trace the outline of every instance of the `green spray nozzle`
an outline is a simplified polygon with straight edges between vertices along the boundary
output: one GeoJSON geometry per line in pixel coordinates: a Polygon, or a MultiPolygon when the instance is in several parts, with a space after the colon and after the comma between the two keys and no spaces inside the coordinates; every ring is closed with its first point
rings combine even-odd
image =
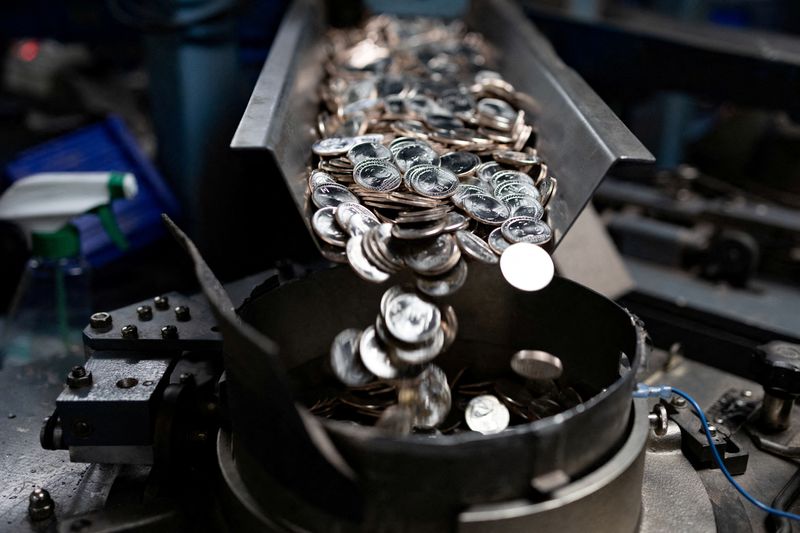
{"type": "Polygon", "coordinates": [[[12,184],[0,198],[0,219],[13,221],[22,227],[30,237],[34,255],[55,259],[80,255],[80,242],[77,230],[71,223],[72,219],[84,213],[92,213],[97,215],[103,228],[115,245],[124,250],[130,245],[117,224],[111,205],[114,200],[131,198],[137,194],[137,183],[133,174],[118,172],[66,172],[36,174],[21,179],[12,184]]]}

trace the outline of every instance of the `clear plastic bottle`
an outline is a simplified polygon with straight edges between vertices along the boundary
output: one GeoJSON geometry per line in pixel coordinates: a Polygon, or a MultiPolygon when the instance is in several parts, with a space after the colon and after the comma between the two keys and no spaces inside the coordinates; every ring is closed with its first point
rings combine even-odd
{"type": "Polygon", "coordinates": [[[91,308],[91,282],[90,267],[82,257],[47,259],[34,257],[28,261],[0,338],[0,363],[11,366],[25,364],[38,360],[50,359],[80,354],[82,350],[82,330],[87,323],[91,308]]]}

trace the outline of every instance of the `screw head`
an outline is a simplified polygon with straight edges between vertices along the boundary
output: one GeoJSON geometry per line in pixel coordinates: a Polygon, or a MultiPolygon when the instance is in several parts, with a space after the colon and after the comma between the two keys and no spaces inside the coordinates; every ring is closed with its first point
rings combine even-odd
{"type": "Polygon", "coordinates": [[[688,404],[687,403],[686,399],[677,395],[672,398],[671,402],[673,406],[680,408],[684,407],[688,404]]]}
{"type": "Polygon", "coordinates": [[[107,329],[111,327],[113,322],[110,313],[104,312],[99,312],[91,315],[90,318],[90,327],[93,329],[107,329]]]}
{"type": "Polygon", "coordinates": [[[137,307],[137,313],[139,320],[146,321],[152,319],[153,315],[152,307],[148,305],[144,305],[137,307]]]}
{"type": "Polygon", "coordinates": [[[742,396],[746,398],[750,398],[754,395],[753,394],[752,390],[743,390],[742,392],[742,396]]]}
{"type": "Polygon", "coordinates": [[[188,306],[180,305],[182,306],[176,306],[174,310],[177,321],[187,321],[191,318],[190,314],[190,310],[188,306]]]}
{"type": "Polygon", "coordinates": [[[72,426],[72,430],[76,437],[81,438],[86,438],[93,432],[93,428],[91,424],[87,421],[82,419],[78,419],[73,422],[72,426]]]}
{"type": "Polygon", "coordinates": [[[166,325],[161,328],[161,335],[163,339],[178,339],[178,328],[174,325],[166,325]]]}
{"type": "Polygon", "coordinates": [[[92,373],[86,370],[86,368],[82,366],[74,366],[67,375],[66,382],[69,388],[74,389],[92,385],[92,373]]]}
{"type": "Polygon", "coordinates": [[[138,329],[136,325],[129,324],[122,327],[121,330],[121,334],[124,339],[138,339],[138,329]]]}
{"type": "Polygon", "coordinates": [[[161,310],[165,310],[169,308],[169,300],[167,296],[159,295],[153,299],[156,309],[161,310]]]}
{"type": "Polygon", "coordinates": [[[36,521],[40,521],[48,518],[53,515],[55,505],[48,491],[44,488],[36,487],[31,493],[29,497],[29,505],[28,510],[31,520],[36,521]]]}

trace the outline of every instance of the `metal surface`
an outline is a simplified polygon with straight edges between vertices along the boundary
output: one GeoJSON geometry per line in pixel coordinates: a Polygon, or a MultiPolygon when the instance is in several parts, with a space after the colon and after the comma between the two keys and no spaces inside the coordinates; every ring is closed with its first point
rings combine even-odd
{"type": "MultiPolygon", "coordinates": [[[[471,28],[484,34],[498,50],[499,70],[517,89],[532,95],[536,102],[536,109],[528,109],[536,124],[539,151],[560,183],[559,192],[549,207],[554,243],[558,243],[569,228],[607,172],[617,163],[627,161],[652,161],[652,156],[586,84],[558,58],[550,45],[527,21],[521,10],[507,0],[475,0],[465,20],[471,28]]],[[[309,229],[311,207],[306,196],[306,172],[310,159],[318,106],[317,89],[324,73],[321,67],[325,56],[322,44],[325,28],[322,11],[309,0],[297,0],[286,15],[232,143],[234,149],[269,151],[309,229]]]]}

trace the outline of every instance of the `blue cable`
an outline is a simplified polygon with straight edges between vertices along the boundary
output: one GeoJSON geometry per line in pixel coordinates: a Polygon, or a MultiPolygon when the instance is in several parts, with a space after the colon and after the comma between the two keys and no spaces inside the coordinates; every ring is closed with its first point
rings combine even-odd
{"type": "Polygon", "coordinates": [[[726,478],[743,497],[752,504],[762,510],[768,513],[793,520],[800,521],[800,515],[774,508],[769,506],[758,500],[747,492],[732,476],[724,464],[714,443],[713,438],[709,429],[709,425],[704,413],[697,402],[688,393],[676,388],[665,386],[651,387],[644,384],[639,384],[636,391],[633,392],[634,397],[655,397],[666,398],[673,393],[683,398],[689,402],[697,413],[699,417],[707,439],[710,445],[713,458],[720,470],[726,478]]]}

